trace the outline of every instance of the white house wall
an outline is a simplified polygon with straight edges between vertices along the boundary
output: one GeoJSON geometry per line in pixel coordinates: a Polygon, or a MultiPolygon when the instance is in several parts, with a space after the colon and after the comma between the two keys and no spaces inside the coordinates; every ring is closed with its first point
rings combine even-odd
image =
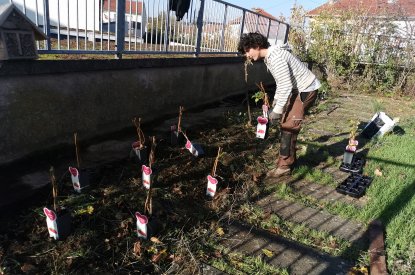
{"type": "MultiPolygon", "coordinates": [[[[100,31],[100,0],[49,0],[49,8],[50,26],[58,26],[58,21],[61,28],[66,28],[68,25],[68,8],[69,10],[69,27],[75,29],[83,29],[100,31]]],[[[26,14],[36,25],[45,25],[44,12],[44,0],[13,0],[13,2],[23,13],[26,8],[26,14]]],[[[0,0],[0,4],[10,3],[10,0],[0,0]]]]}

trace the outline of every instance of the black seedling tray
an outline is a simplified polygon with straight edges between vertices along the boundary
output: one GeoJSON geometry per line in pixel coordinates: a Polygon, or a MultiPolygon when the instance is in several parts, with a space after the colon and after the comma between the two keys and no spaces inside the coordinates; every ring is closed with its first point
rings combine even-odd
{"type": "Polygon", "coordinates": [[[367,176],[365,176],[358,174],[351,174],[348,178],[343,181],[336,189],[337,192],[357,198],[358,198],[364,195],[367,187],[371,184],[372,180],[372,178],[367,176]]]}
{"type": "Polygon", "coordinates": [[[352,161],[351,164],[349,164],[342,162],[342,163],[339,168],[340,170],[344,172],[355,173],[362,173],[365,162],[364,159],[360,158],[358,158],[355,156],[354,156],[352,161]]]}

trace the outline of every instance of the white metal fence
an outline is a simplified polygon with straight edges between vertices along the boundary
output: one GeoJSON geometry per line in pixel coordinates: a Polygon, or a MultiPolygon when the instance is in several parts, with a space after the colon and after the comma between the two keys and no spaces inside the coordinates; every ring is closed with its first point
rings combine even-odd
{"type": "Polygon", "coordinates": [[[169,0],[0,0],[0,4],[7,3],[13,3],[41,29],[49,36],[48,40],[38,42],[37,46],[40,53],[66,54],[70,53],[83,54],[116,54],[120,56],[127,53],[144,54],[227,54],[237,52],[237,44],[242,33],[257,31],[268,37],[271,44],[283,44],[287,41],[289,25],[274,18],[265,16],[220,0],[189,0],[185,1],[169,0]]]}

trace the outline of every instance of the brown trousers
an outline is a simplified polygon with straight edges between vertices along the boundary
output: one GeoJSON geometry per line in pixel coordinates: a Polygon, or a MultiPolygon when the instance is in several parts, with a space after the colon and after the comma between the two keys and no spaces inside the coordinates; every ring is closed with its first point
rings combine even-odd
{"type": "Polygon", "coordinates": [[[289,98],[285,107],[280,126],[281,132],[281,137],[280,152],[279,157],[277,163],[277,167],[282,168],[290,168],[295,163],[296,159],[296,150],[297,136],[301,129],[301,125],[304,118],[304,115],[314,102],[317,97],[317,91],[309,92],[303,94],[303,101],[301,98],[301,94],[294,90],[289,98]]]}

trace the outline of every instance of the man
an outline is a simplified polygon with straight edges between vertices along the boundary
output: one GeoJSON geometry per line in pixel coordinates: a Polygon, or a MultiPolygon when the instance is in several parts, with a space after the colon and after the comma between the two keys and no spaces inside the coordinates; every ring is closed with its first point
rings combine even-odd
{"type": "Polygon", "coordinates": [[[317,90],[321,85],[315,75],[297,58],[286,49],[279,46],[270,46],[267,38],[258,33],[243,34],[238,46],[238,51],[246,56],[249,60],[255,60],[263,59],[268,69],[274,78],[276,83],[276,89],[272,106],[272,111],[269,115],[270,124],[280,124],[281,142],[279,155],[276,167],[268,172],[266,176],[276,177],[290,173],[293,166],[296,160],[296,146],[297,136],[300,131],[302,122],[305,113],[315,100],[317,96],[317,90]]]}

